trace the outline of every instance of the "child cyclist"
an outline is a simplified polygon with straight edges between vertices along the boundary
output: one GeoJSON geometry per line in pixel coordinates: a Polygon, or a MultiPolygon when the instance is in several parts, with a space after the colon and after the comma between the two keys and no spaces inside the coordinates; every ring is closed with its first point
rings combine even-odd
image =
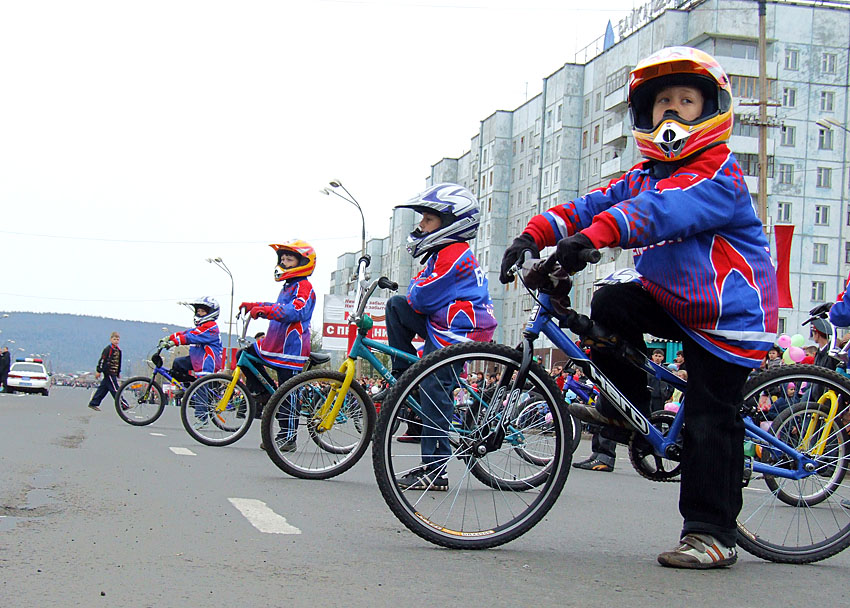
{"type": "MultiPolygon", "coordinates": [[[[293,240],[280,244],[270,244],[277,256],[277,264],[274,271],[275,282],[284,282],[276,302],[242,302],[239,307],[249,313],[253,319],[261,317],[270,320],[266,334],[248,347],[248,351],[276,370],[279,385],[302,370],[310,355],[311,349],[310,323],[316,300],[313,288],[308,278],[314,271],[316,262],[316,253],[309,244],[301,240],[293,240]]],[[[276,438],[281,451],[291,452],[296,450],[297,412],[283,404],[277,415],[280,428],[276,438]]],[[[261,404],[269,398],[260,383],[250,375],[245,375],[250,392],[260,396],[261,404]]]]}
{"type": "MultiPolygon", "coordinates": [[[[407,296],[393,296],[386,303],[388,344],[410,354],[417,354],[412,342],[416,334],[425,340],[423,355],[450,344],[467,341],[490,341],[497,325],[488,289],[488,282],[467,242],[476,237],[480,213],[478,202],[471,192],[457,184],[443,183],[431,187],[396,208],[409,208],[423,215],[419,225],[408,237],[407,251],[426,266],[410,281],[407,296]]],[[[422,382],[423,389],[435,399],[422,397],[421,449],[422,465],[396,480],[400,488],[448,490],[448,478],[443,467],[451,451],[447,436],[453,408],[453,398],[437,388],[443,379],[430,378],[422,382]]],[[[397,378],[411,365],[400,358],[392,358],[392,373],[397,378]]]]}
{"type": "MultiPolygon", "coordinates": [[[[178,381],[186,385],[194,381],[196,377],[217,372],[222,368],[222,346],[217,319],[220,313],[218,301],[211,297],[202,297],[185,303],[194,310],[193,320],[195,327],[184,331],[174,333],[160,340],[160,348],[169,348],[173,346],[189,345],[189,355],[175,358],[172,365],[172,376],[178,381]]],[[[182,396],[182,390],[175,395],[178,404],[182,396]]],[[[196,410],[196,416],[202,417],[203,413],[196,410]]]]}
{"type": "MultiPolygon", "coordinates": [[[[607,186],[532,218],[524,231],[505,251],[500,281],[509,282],[508,271],[527,249],[538,255],[541,248],[557,244],[556,257],[565,270],[576,273],[584,268],[583,252],[608,246],[635,249],[635,282],[606,284],[594,292],[590,318],[635,346],[646,348],[643,333],[681,341],[688,368],[679,508],[684,520],[679,547],[657,556],[663,566],[683,568],[715,568],[736,562],[736,518],[742,506],[743,443],[744,429],[739,412],[744,384],[751,369],[758,368],[777,332],[777,287],[767,243],[738,163],[725,143],[732,131],[733,107],[729,79],[714,57],[689,46],[663,49],[640,62],[629,75],[629,105],[636,145],[646,159],[607,186]]],[[[595,363],[645,415],[650,413],[645,373],[602,348],[590,349],[595,363]]],[[[598,411],[570,407],[577,417],[616,426],[624,425],[611,403],[599,403],[598,411]]]]}

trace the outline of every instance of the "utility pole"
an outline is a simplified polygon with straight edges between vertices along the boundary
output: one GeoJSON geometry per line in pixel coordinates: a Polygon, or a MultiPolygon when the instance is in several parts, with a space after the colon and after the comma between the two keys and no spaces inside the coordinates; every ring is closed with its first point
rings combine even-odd
{"type": "Polygon", "coordinates": [[[759,169],[758,178],[758,196],[759,216],[762,222],[765,233],[769,235],[767,204],[767,175],[768,171],[767,154],[767,106],[768,100],[766,66],[766,0],[758,0],[758,10],[759,32],[758,48],[759,72],[758,80],[759,90],[759,132],[758,165],[759,169]]]}

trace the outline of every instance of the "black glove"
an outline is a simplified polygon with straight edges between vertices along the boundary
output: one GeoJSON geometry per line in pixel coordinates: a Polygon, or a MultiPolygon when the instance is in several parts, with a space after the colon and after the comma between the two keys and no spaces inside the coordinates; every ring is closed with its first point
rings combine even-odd
{"type": "Polygon", "coordinates": [[[501,264],[499,280],[503,285],[512,282],[513,278],[509,273],[512,268],[522,256],[525,251],[531,251],[535,258],[539,258],[539,250],[534,240],[530,235],[523,233],[519,237],[515,238],[512,244],[505,250],[501,264]]]}
{"type": "Polygon", "coordinates": [[[594,250],[596,249],[590,239],[580,232],[560,240],[557,244],[556,256],[559,263],[563,269],[572,274],[583,270],[588,263],[581,258],[581,253],[586,250],[594,250]]]}

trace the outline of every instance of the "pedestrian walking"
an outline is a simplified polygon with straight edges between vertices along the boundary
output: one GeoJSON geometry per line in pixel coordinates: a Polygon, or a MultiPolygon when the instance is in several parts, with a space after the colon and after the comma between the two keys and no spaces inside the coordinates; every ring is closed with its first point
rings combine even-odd
{"type": "Polygon", "coordinates": [[[100,411],[100,404],[108,392],[114,397],[116,395],[119,385],[118,379],[120,375],[122,359],[122,354],[118,345],[120,340],[119,332],[112,332],[110,339],[110,344],[105,347],[102,352],[96,368],[95,379],[99,379],[102,373],[103,379],[89,402],[88,407],[93,410],[100,411]]]}

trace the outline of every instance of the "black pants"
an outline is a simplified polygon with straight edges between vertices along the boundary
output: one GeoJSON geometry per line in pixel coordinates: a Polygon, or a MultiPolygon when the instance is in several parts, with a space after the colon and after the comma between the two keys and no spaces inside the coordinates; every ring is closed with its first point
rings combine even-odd
{"type": "Polygon", "coordinates": [[[114,398],[120,385],[117,375],[104,374],[103,378],[95,393],[91,399],[89,406],[99,406],[104,398],[109,392],[114,398]]]}
{"type": "MultiPolygon", "coordinates": [[[[635,346],[646,348],[642,334],[682,341],[685,359],[688,363],[688,383],[684,393],[686,405],[683,432],[683,448],[679,508],[684,520],[682,535],[693,532],[710,534],[727,546],[734,546],[736,538],[736,518],[742,506],[742,491],[744,426],[739,411],[743,396],[743,387],[751,369],[730,363],[710,353],[689,337],[639,284],[629,283],[602,286],[593,296],[591,318],[635,346]]],[[[650,398],[646,380],[646,372],[622,360],[610,351],[602,349],[592,351],[592,360],[644,414],[649,412],[650,398]]],[[[602,403],[600,409],[606,415],[615,414],[610,405],[602,403]]]]}

